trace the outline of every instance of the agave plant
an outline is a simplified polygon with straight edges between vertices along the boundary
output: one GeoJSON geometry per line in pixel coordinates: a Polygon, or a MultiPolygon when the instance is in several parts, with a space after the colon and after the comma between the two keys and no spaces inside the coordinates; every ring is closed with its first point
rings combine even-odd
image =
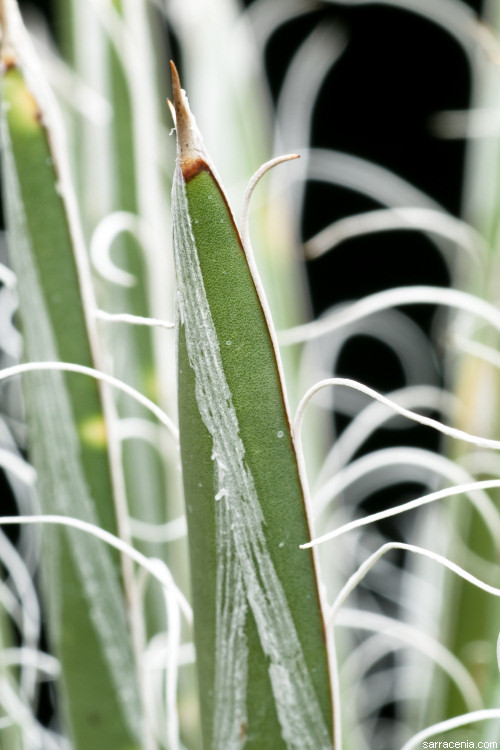
{"type": "MultiPolygon", "coordinates": [[[[498,471],[495,413],[498,313],[495,303],[496,260],[495,107],[498,50],[496,4],[484,8],[487,28],[461,0],[338,0],[319,7],[307,1],[249,3],[247,11],[227,2],[73,0],[54,5],[51,25],[58,35],[58,52],[40,15],[27,13],[23,23],[15,0],[0,2],[2,35],[2,166],[8,261],[2,267],[3,463],[17,514],[6,502],[1,524],[20,533],[0,536],[5,581],[0,589],[0,725],[2,748],[200,748],[414,748],[447,741],[495,743],[499,736],[497,639],[498,471]],[[472,84],[471,113],[435,111],[467,105],[440,95],[428,111],[444,152],[451,138],[488,134],[469,148],[463,217],[394,172],[417,128],[381,164],[317,145],[331,81],[337,102],[352,103],[353,74],[349,64],[376,27],[389,55],[403,56],[413,35],[440,27],[442,49],[465,49],[472,84]],[[312,305],[323,314],[312,321],[299,250],[309,261],[310,276],[337,274],[312,305]],[[380,285],[365,250],[380,264],[391,238],[423,265],[387,263],[380,285]],[[264,83],[263,64],[278,46],[283,78],[274,86],[275,112],[264,83]],[[340,256],[348,240],[356,273],[346,276],[340,256]],[[439,262],[440,284],[430,286],[426,265],[439,262]],[[172,86],[166,74],[168,58],[175,58],[189,102],[173,65],[172,86]],[[377,370],[366,361],[370,350],[384,364],[377,370]]],[[[352,148],[353,134],[337,117],[338,148],[352,148]]]]}

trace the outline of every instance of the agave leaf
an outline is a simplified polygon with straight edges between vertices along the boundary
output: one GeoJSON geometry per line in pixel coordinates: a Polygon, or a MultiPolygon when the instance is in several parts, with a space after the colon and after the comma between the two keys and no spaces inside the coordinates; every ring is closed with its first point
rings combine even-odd
{"type": "MultiPolygon", "coordinates": [[[[1,135],[3,176],[10,259],[17,276],[25,358],[33,361],[57,359],[97,367],[95,341],[92,335],[92,297],[85,279],[85,260],[78,241],[76,221],[68,209],[69,195],[58,156],[53,149],[54,137],[34,90],[37,67],[28,65],[29,84],[4,28],[1,135]]],[[[62,667],[63,701],[75,748],[131,748],[140,746],[141,719],[135,666],[129,631],[119,559],[98,542],[72,531],[59,531],[44,535],[44,590],[50,617],[50,636],[62,667]]],[[[117,533],[117,520],[101,396],[95,381],[83,377],[44,372],[27,376],[23,382],[30,433],[31,457],[37,471],[42,512],[76,516],[117,533]]]]}
{"type": "MultiPolygon", "coordinates": [[[[111,105],[112,117],[94,122],[89,118],[79,118],[75,124],[74,153],[76,181],[79,185],[79,202],[85,222],[84,232],[97,256],[111,247],[112,261],[130,282],[119,284],[105,276],[96,275],[96,289],[99,306],[107,312],[173,319],[173,290],[168,291],[163,284],[158,295],[159,279],[174,277],[158,262],[158,246],[164,259],[164,247],[169,225],[167,187],[160,178],[160,164],[149,155],[158,153],[159,109],[162,98],[147,63],[155,50],[149,22],[149,7],[141,5],[133,10],[141,17],[132,34],[127,30],[133,24],[125,14],[122,2],[107,3],[107,14],[94,4],[72,1],[61,3],[69,23],[61,29],[79,79],[111,105]],[[111,18],[129,41],[125,51],[103,22],[103,17],[111,18]],[[137,76],[140,81],[141,100],[137,101],[137,76]],[[105,186],[97,190],[95,178],[105,186]],[[95,56],[91,66],[87,63],[90,56],[95,56]]],[[[114,375],[164,406],[170,414],[175,406],[175,380],[171,363],[174,355],[173,336],[149,327],[105,322],[100,327],[114,375]],[[167,375],[161,372],[167,362],[167,375]]],[[[169,443],[135,438],[122,441],[123,465],[130,516],[152,524],[161,524],[180,515],[177,455],[169,443]]],[[[117,411],[121,419],[151,420],[150,413],[130,398],[114,395],[117,411]]],[[[140,541],[139,547],[149,555],[162,557],[166,551],[161,545],[140,541]]],[[[179,556],[176,544],[174,558],[179,556]]]]}
{"type": "Polygon", "coordinates": [[[228,205],[191,114],[174,66],[172,70],[178,149],[173,191],[174,244],[179,307],[178,354],[179,378],[179,418],[183,475],[187,511],[204,748],[223,748],[331,748],[333,723],[327,652],[313,557],[298,548],[309,536],[303,490],[291,433],[277,351],[266,305],[252,260],[243,247],[228,205]]]}
{"type": "MultiPolygon", "coordinates": [[[[497,706],[500,694],[495,644],[498,634],[500,615],[500,602],[455,577],[447,576],[444,581],[443,606],[446,644],[462,661],[476,681],[487,707],[497,706]]],[[[498,161],[500,141],[497,137],[471,138],[467,145],[466,174],[464,182],[464,218],[481,233],[490,249],[483,268],[473,273],[461,266],[457,266],[458,283],[461,288],[497,305],[498,267],[498,161]]],[[[495,438],[499,435],[498,404],[500,382],[497,367],[465,351],[455,353],[449,363],[449,379],[461,405],[456,414],[456,424],[461,429],[490,438],[495,438]]],[[[481,575],[481,568],[474,560],[483,560],[493,572],[488,581],[496,586],[498,581],[499,542],[492,544],[491,533],[477,512],[469,505],[450,508],[450,525],[456,532],[457,543],[452,541],[451,548],[456,560],[461,560],[464,543],[473,555],[466,561],[471,572],[481,575]]],[[[500,92],[497,66],[484,54],[471,59],[473,77],[472,106],[486,112],[495,110],[500,92]]],[[[488,327],[479,327],[458,317],[454,324],[454,333],[458,339],[474,341],[498,351],[498,336],[488,327]]],[[[453,716],[464,710],[463,700],[451,685],[442,690],[445,717],[453,716]]],[[[486,2],[483,9],[485,25],[497,34],[500,27],[500,9],[498,3],[486,2]]],[[[481,730],[480,739],[498,738],[499,722],[494,720],[487,731],[481,730]]],[[[454,459],[462,459],[467,449],[453,446],[447,449],[454,459]]],[[[498,491],[490,494],[498,507],[498,491]]],[[[490,478],[486,475],[477,478],[490,478]]]]}

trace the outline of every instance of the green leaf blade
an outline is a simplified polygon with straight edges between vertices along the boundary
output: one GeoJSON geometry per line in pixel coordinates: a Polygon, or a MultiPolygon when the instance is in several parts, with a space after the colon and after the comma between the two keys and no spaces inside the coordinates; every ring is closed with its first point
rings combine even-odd
{"type": "Polygon", "coordinates": [[[180,156],[174,183],[174,232],[181,326],[179,334],[179,412],[181,447],[190,540],[196,636],[201,688],[205,748],[332,748],[331,693],[323,624],[312,556],[298,548],[309,535],[302,488],[291,435],[276,353],[259,292],[222,191],[197,142],[191,162],[186,156],[184,136],[192,134],[192,121],[183,129],[183,103],[177,94],[176,109],[180,156]]]}
{"type": "MultiPolygon", "coordinates": [[[[66,203],[61,194],[58,169],[40,109],[18,64],[8,65],[2,78],[2,162],[10,258],[17,277],[26,360],[62,360],[95,367],[84,300],[66,203]]],[[[75,749],[85,748],[127,750],[139,747],[141,720],[137,686],[118,557],[94,539],[69,531],[44,534],[44,585],[50,625],[50,638],[62,667],[63,703],[75,749]]],[[[31,373],[23,382],[30,433],[30,456],[37,470],[37,484],[42,512],[76,516],[115,532],[117,528],[102,406],[98,387],[92,379],[57,372],[31,373]]]]}

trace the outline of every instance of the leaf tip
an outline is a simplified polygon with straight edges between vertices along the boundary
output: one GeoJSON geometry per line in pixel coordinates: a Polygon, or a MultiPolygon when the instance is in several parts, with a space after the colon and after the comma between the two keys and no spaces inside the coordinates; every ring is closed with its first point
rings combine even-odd
{"type": "Polygon", "coordinates": [[[176,111],[177,113],[179,103],[182,99],[182,92],[179,75],[175,63],[170,59],[170,67],[173,96],[176,111]]]}
{"type": "Polygon", "coordinates": [[[186,181],[203,169],[207,169],[207,160],[202,138],[190,109],[186,93],[181,87],[180,79],[175,64],[170,61],[173,96],[173,110],[176,127],[178,150],[178,155],[182,172],[186,181]]]}

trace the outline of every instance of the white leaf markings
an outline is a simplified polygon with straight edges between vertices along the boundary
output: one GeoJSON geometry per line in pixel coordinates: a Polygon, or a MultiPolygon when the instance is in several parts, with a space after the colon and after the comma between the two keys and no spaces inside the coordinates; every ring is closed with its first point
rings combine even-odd
{"type": "Polygon", "coordinates": [[[195,394],[200,415],[213,440],[214,496],[218,563],[216,597],[215,690],[213,748],[239,749],[245,745],[245,738],[240,736],[240,727],[246,716],[246,692],[248,653],[243,628],[249,604],[255,620],[262,648],[270,662],[269,673],[282,735],[289,750],[331,750],[332,745],[312,683],[284,590],[274,567],[263,530],[264,521],[253,478],[245,462],[245,449],[239,433],[238,420],[224,372],[220,348],[204,287],[195,240],[192,230],[184,179],[178,162],[173,185],[173,229],[180,318],[184,328],[188,357],[195,376],[195,394]]]}

